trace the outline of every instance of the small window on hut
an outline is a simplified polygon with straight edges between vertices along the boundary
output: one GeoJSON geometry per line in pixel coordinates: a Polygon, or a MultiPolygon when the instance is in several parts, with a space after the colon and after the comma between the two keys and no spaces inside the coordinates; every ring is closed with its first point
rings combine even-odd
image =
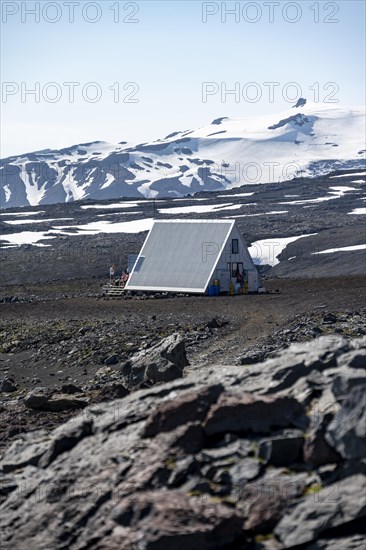
{"type": "Polygon", "coordinates": [[[142,265],[145,259],[145,256],[140,256],[137,261],[134,267],[134,272],[136,273],[140,272],[142,265]]]}
{"type": "Polygon", "coordinates": [[[232,239],[232,254],[238,254],[239,252],[239,250],[238,239],[232,239]]]}

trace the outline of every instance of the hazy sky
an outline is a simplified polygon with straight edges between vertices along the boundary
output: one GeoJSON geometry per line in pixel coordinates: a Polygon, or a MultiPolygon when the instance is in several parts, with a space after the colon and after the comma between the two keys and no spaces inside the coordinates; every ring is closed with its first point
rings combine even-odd
{"type": "Polygon", "coordinates": [[[155,1],[119,2],[115,0],[15,2],[1,0],[1,152],[1,157],[47,148],[60,148],[73,144],[98,140],[140,142],[160,138],[171,132],[206,125],[219,116],[241,117],[283,111],[291,106],[299,93],[312,101],[335,101],[347,105],[362,105],[365,101],[365,2],[361,1],[314,2],[260,1],[248,2],[155,1]]]}

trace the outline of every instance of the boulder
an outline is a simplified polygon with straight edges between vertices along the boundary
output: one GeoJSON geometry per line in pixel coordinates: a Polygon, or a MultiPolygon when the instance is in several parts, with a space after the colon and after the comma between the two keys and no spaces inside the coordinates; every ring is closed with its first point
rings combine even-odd
{"type": "Polygon", "coordinates": [[[192,478],[193,475],[198,474],[199,468],[198,462],[191,455],[186,457],[178,458],[175,462],[170,475],[167,482],[167,487],[179,487],[186,481],[188,477],[192,478]]]}
{"type": "Polygon", "coordinates": [[[11,377],[4,377],[0,383],[0,392],[9,393],[16,391],[18,389],[13,378],[11,377]]]}
{"type": "Polygon", "coordinates": [[[327,313],[323,318],[323,324],[333,324],[337,322],[337,316],[331,313],[327,313]]]}
{"type": "Polygon", "coordinates": [[[314,540],[324,532],[357,519],[366,517],[366,476],[358,474],[340,481],[302,499],[298,504],[293,506],[277,525],[274,531],[284,548],[296,547],[314,540]]]}
{"type": "Polygon", "coordinates": [[[74,448],[82,439],[91,435],[92,434],[93,422],[91,419],[84,419],[82,416],[76,419],[72,419],[67,423],[55,429],[53,433],[52,438],[46,452],[41,456],[37,466],[44,468],[50,464],[61,454],[74,448]]]}
{"type": "Polygon", "coordinates": [[[190,422],[204,420],[209,408],[218,398],[220,394],[224,389],[222,385],[216,384],[217,385],[208,386],[185,392],[180,395],[175,399],[166,401],[158,405],[147,420],[143,434],[144,437],[153,437],[158,433],[173,430],[178,426],[190,422]]]}
{"type": "Polygon", "coordinates": [[[66,394],[73,394],[82,393],[82,389],[79,387],[71,383],[66,384],[62,385],[61,389],[61,393],[66,394]]]}
{"type": "Polygon", "coordinates": [[[85,407],[88,401],[84,398],[76,397],[66,394],[54,394],[52,391],[42,387],[38,387],[29,392],[28,394],[24,399],[24,403],[27,408],[32,409],[50,411],[56,412],[71,409],[79,409],[85,407]]]}
{"type": "Polygon", "coordinates": [[[299,379],[308,377],[314,371],[320,372],[337,366],[337,358],[349,349],[349,344],[346,339],[339,336],[330,338],[325,335],[317,339],[317,344],[310,342],[294,344],[277,357],[270,359],[264,363],[264,369],[265,373],[269,378],[266,391],[272,393],[282,391],[294,385],[299,379]]]}
{"type": "Polygon", "coordinates": [[[280,395],[260,396],[247,393],[237,394],[226,392],[221,394],[216,404],[211,407],[204,423],[204,429],[207,435],[211,436],[227,432],[238,432],[267,433],[276,428],[303,427],[306,425],[306,420],[304,408],[296,399],[280,395]]]}
{"type": "Polygon", "coordinates": [[[107,400],[116,399],[124,397],[131,392],[122,384],[118,382],[109,382],[111,383],[104,384],[99,392],[99,396],[100,400],[107,400]]]}
{"type": "Polygon", "coordinates": [[[250,458],[244,458],[229,468],[228,473],[230,477],[232,485],[240,490],[240,487],[242,487],[249,481],[255,479],[259,475],[261,468],[260,463],[258,459],[250,458]]]}
{"type": "Polygon", "coordinates": [[[291,434],[273,437],[260,441],[259,446],[259,456],[265,463],[277,466],[287,466],[302,460],[302,452],[304,439],[300,431],[300,434],[291,434]]]}
{"type": "MultiPolygon", "coordinates": [[[[132,495],[115,507],[111,516],[114,523],[125,528],[123,532],[126,538],[124,548],[142,547],[147,550],[165,550],[170,547],[179,550],[204,550],[225,549],[236,543],[243,542],[242,519],[236,511],[219,504],[211,503],[208,508],[200,497],[188,497],[176,491],[155,491],[132,495]]],[[[121,540],[120,530],[116,529],[111,534],[112,546],[113,548],[113,540],[121,540]]]]}
{"type": "Polygon", "coordinates": [[[249,531],[255,534],[259,534],[264,535],[273,532],[273,528],[278,523],[287,507],[288,503],[280,485],[269,485],[261,483],[257,483],[246,487],[240,496],[244,503],[243,507],[246,519],[244,524],[245,530],[249,531]]]}
{"type": "Polygon", "coordinates": [[[238,507],[243,513],[245,517],[245,529],[250,531],[251,533],[265,535],[273,532],[275,526],[294,501],[301,497],[308,482],[308,474],[291,472],[286,469],[271,468],[266,470],[262,476],[246,485],[242,485],[239,492],[234,495],[238,507]]]}
{"type": "Polygon", "coordinates": [[[46,430],[39,430],[29,434],[22,434],[20,438],[13,441],[9,447],[5,451],[0,464],[1,469],[6,473],[30,465],[36,466],[38,463],[41,457],[48,449],[50,445],[51,438],[46,430]]]}
{"type": "Polygon", "coordinates": [[[0,474],[0,502],[2,497],[6,496],[15,490],[18,486],[18,485],[12,477],[0,474]]]}
{"type": "Polygon", "coordinates": [[[209,329],[215,329],[220,328],[224,325],[228,323],[224,322],[222,322],[218,320],[214,317],[206,324],[206,327],[209,329]]]}
{"type": "Polygon", "coordinates": [[[32,434],[22,434],[21,438],[15,440],[5,452],[2,458],[0,465],[4,472],[9,472],[30,465],[41,467],[46,467],[52,462],[61,454],[72,449],[75,445],[85,437],[90,436],[92,432],[93,420],[80,417],[76,419],[73,419],[57,428],[50,434],[44,430],[40,430],[32,434]]]}
{"type": "Polygon", "coordinates": [[[358,369],[352,369],[347,367],[341,370],[340,373],[335,376],[332,382],[331,390],[337,401],[343,401],[351,391],[355,387],[363,384],[366,385],[366,376],[363,372],[358,369]]]}
{"type": "Polygon", "coordinates": [[[117,354],[113,354],[109,356],[104,360],[105,365],[107,365],[108,366],[117,364],[119,361],[119,357],[117,354]]]}
{"type": "Polygon", "coordinates": [[[357,349],[344,354],[338,358],[337,362],[339,366],[347,365],[348,366],[355,369],[361,369],[366,370],[366,358],[364,349],[357,349]]]}
{"type": "Polygon", "coordinates": [[[136,354],[121,367],[121,375],[125,386],[130,389],[135,389],[148,382],[152,384],[160,382],[167,382],[183,376],[183,368],[188,365],[185,348],[185,340],[177,333],[175,333],[164,339],[159,343],[152,347],[141,351],[136,354]]]}
{"type": "Polygon", "coordinates": [[[329,445],[325,439],[325,432],[328,425],[334,417],[331,413],[327,413],[316,419],[304,443],[304,460],[306,463],[316,467],[332,463],[337,463],[341,461],[340,455],[329,445]]]}
{"type": "Polygon", "coordinates": [[[360,459],[366,456],[366,384],[363,384],[353,389],[328,427],[325,434],[325,438],[329,445],[333,448],[345,459],[360,459]]]}
{"type": "Polygon", "coordinates": [[[364,535],[358,534],[347,536],[336,538],[327,538],[321,539],[307,546],[306,550],[365,550],[365,539],[364,535]]]}
{"type": "Polygon", "coordinates": [[[239,359],[240,364],[243,365],[251,365],[257,363],[263,362],[265,360],[266,356],[266,352],[262,351],[257,351],[251,350],[253,351],[249,351],[239,359]]]}

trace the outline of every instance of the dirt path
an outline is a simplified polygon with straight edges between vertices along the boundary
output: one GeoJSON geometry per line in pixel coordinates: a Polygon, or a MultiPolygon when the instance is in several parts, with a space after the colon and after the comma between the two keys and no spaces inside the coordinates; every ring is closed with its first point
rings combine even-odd
{"type": "Polygon", "coordinates": [[[208,343],[207,348],[200,351],[191,358],[191,362],[195,369],[209,362],[217,364],[225,364],[234,363],[244,350],[265,340],[270,335],[285,327],[288,322],[296,317],[316,312],[337,311],[345,311],[365,307],[366,303],[366,294],[365,277],[345,277],[316,280],[279,280],[267,281],[266,288],[272,292],[279,291],[278,293],[261,296],[241,296],[230,299],[234,302],[229,302],[229,306],[233,305],[232,315],[234,316],[231,330],[218,341],[208,343]]]}

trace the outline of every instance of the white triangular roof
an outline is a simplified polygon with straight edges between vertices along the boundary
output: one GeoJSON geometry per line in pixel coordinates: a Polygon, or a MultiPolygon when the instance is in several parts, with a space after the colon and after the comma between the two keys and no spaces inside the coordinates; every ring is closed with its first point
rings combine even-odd
{"type": "Polygon", "coordinates": [[[164,291],[201,293],[205,292],[232,230],[235,224],[235,220],[156,220],[145,241],[126,286],[128,290],[164,291]]]}

